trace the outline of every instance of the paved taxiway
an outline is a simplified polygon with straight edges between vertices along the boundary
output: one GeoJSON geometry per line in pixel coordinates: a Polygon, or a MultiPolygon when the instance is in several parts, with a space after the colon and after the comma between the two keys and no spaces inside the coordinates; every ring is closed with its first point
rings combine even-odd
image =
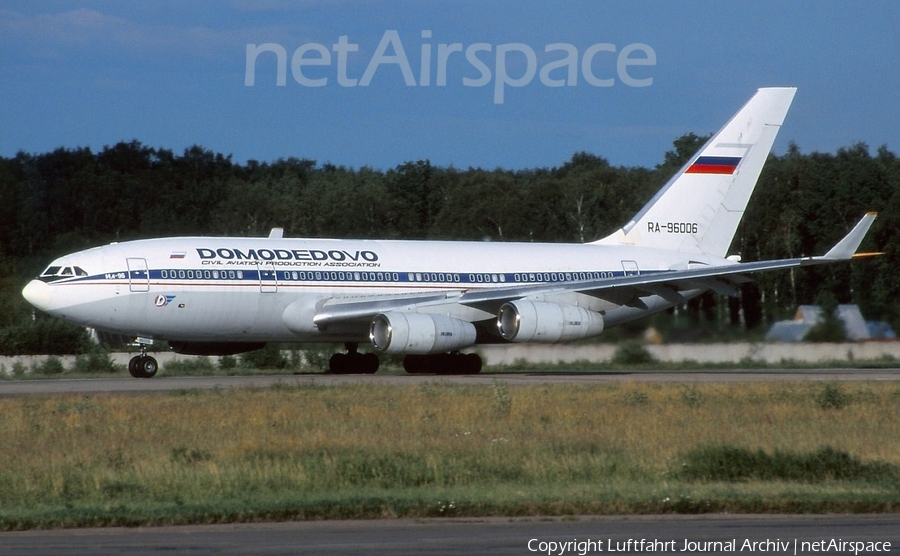
{"type": "MultiPolygon", "coordinates": [[[[579,541],[603,541],[602,552],[590,551],[585,554],[636,553],[632,548],[641,540],[666,542],[674,549],[651,552],[657,554],[685,553],[722,554],[731,553],[781,555],[806,554],[853,554],[853,550],[802,551],[803,543],[850,541],[869,543],[891,543],[890,549],[895,554],[900,547],[900,515],[753,516],[713,516],[694,516],[579,517],[563,519],[515,518],[346,521],[219,525],[124,529],[120,528],[40,531],[0,533],[0,554],[60,554],[85,556],[179,554],[298,555],[302,554],[339,555],[505,555],[547,554],[552,545],[540,543],[579,541]],[[708,541],[735,542],[733,551],[726,545],[705,544],[708,541]],[[691,543],[693,550],[683,551],[686,542],[691,543]],[[752,552],[746,543],[756,543],[752,552]]],[[[570,550],[552,554],[578,555],[577,545],[570,545],[570,550]]],[[[886,552],[860,551],[860,555],[870,556],[886,552]]]]}
{"type": "Polygon", "coordinates": [[[123,377],[87,379],[18,380],[0,381],[0,395],[58,394],[69,393],[94,393],[172,391],[196,389],[204,390],[253,387],[264,388],[278,384],[289,385],[314,384],[318,385],[355,384],[415,385],[423,382],[490,385],[496,379],[511,385],[546,384],[594,384],[608,382],[658,382],[662,383],[681,382],[689,383],[718,382],[751,382],[777,380],[786,381],[842,381],[855,380],[900,381],[900,369],[842,369],[690,371],[634,371],[582,373],[544,372],[498,373],[458,376],[408,375],[341,375],[319,374],[195,377],[172,377],[160,376],[147,380],[142,380],[123,377]]]}

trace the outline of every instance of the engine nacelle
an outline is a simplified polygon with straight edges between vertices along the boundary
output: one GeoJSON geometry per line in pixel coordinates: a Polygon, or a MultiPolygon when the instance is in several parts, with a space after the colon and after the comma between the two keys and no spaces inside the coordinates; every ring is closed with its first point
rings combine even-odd
{"type": "Polygon", "coordinates": [[[528,342],[551,343],[576,340],[600,334],[605,329],[602,315],[581,307],[553,303],[517,300],[503,304],[498,314],[497,324],[500,335],[506,340],[516,342],[528,342]]]}
{"type": "Polygon", "coordinates": [[[370,324],[370,339],[373,346],[379,351],[387,353],[426,354],[453,351],[473,345],[476,339],[476,329],[472,323],[445,316],[415,313],[391,312],[377,315],[370,324]]]}

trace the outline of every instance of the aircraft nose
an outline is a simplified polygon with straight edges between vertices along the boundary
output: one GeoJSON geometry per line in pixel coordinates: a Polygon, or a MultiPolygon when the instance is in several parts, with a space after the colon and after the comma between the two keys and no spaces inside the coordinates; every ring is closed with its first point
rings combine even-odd
{"type": "Polygon", "coordinates": [[[49,285],[39,280],[31,280],[22,291],[22,295],[30,304],[39,309],[45,311],[49,310],[51,301],[51,294],[49,285]]]}

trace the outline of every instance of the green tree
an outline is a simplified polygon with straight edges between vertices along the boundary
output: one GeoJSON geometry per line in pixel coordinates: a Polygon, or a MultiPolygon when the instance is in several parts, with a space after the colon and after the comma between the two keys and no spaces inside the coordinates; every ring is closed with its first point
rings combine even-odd
{"type": "MultiPolygon", "coordinates": [[[[0,326],[15,327],[32,316],[18,292],[26,280],[57,255],[112,241],[185,234],[266,235],[271,227],[283,226],[291,237],[425,238],[506,241],[589,241],[605,236],[626,223],[678,169],[691,159],[708,138],[690,133],[677,138],[655,169],[612,167],[604,157],[580,151],[559,167],[510,170],[440,168],[425,160],[407,162],[385,172],[365,167],[354,169],[297,158],[236,164],[227,156],[195,145],[178,154],[132,141],[107,146],[96,153],[87,148],[67,148],[0,159],[0,262],[8,273],[0,279],[0,288],[7,293],[0,326]]],[[[688,305],[688,316],[696,322],[743,323],[750,329],[790,315],[799,303],[812,303],[825,293],[841,303],[859,302],[866,317],[885,319],[900,329],[900,274],[893,271],[900,261],[900,159],[883,145],[873,157],[863,142],[829,153],[803,153],[792,143],[783,156],[770,156],[730,251],[748,261],[822,254],[868,210],[882,212],[862,250],[885,251],[884,257],[840,265],[758,275],[754,284],[742,284],[739,302],[709,294],[688,305]]]]}

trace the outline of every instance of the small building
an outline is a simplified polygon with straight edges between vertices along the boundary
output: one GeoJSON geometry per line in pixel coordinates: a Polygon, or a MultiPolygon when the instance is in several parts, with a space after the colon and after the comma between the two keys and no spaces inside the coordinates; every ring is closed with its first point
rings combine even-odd
{"type": "MultiPolygon", "coordinates": [[[[865,321],[857,305],[851,304],[839,305],[835,311],[837,317],[843,322],[848,340],[853,341],[896,339],[895,334],[888,323],[880,322],[869,322],[865,321]]],[[[800,305],[797,310],[793,320],[779,321],[773,324],[766,335],[766,341],[785,342],[802,342],[808,333],[823,317],[823,312],[821,307],[813,305],[800,305]]]]}

